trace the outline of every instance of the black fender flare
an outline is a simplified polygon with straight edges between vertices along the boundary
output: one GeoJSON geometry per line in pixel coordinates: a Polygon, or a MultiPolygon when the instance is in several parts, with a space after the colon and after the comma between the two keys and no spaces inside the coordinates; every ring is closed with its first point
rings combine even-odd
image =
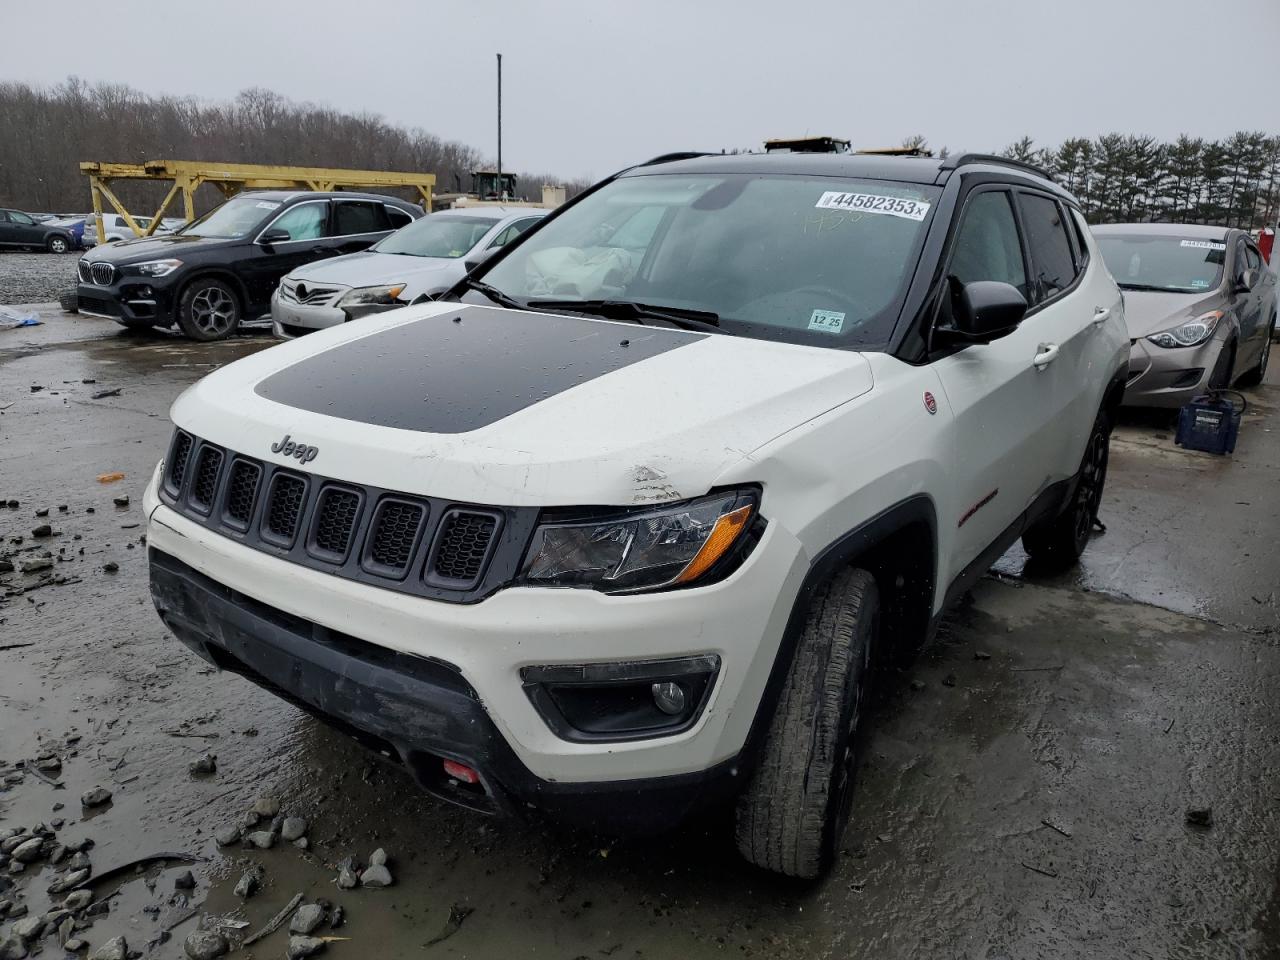
{"type": "Polygon", "coordinates": [[[753,766],[786,681],[812,598],[818,587],[839,569],[907,527],[924,523],[929,530],[931,543],[928,585],[929,607],[927,620],[932,623],[933,605],[938,575],[938,525],[936,509],[931,497],[921,492],[901,500],[836,538],[815,555],[793,600],[792,607],[763,693],[757,705],[745,745],[739,755],[744,765],[753,766]]]}

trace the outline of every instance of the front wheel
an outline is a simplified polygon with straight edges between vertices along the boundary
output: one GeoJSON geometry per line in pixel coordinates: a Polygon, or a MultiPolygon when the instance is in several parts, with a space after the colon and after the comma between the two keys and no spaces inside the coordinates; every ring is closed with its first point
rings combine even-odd
{"type": "Polygon", "coordinates": [[[879,630],[880,599],[876,580],[863,569],[845,569],[817,591],[810,604],[805,626],[750,784],[739,799],[736,820],[736,845],[747,860],[768,870],[803,879],[814,879],[829,869],[849,817],[856,766],[857,731],[867,699],[872,652],[879,630]]]}
{"type": "Polygon", "coordinates": [[[1059,567],[1066,567],[1078,560],[1086,547],[1098,512],[1105,484],[1109,458],[1110,420],[1105,412],[1099,412],[1088,440],[1077,478],[1076,488],[1069,504],[1061,513],[1033,527],[1024,534],[1022,540],[1024,548],[1033,559],[1059,567]]]}
{"type": "Polygon", "coordinates": [[[1261,383],[1266,373],[1273,336],[1276,328],[1276,320],[1274,316],[1264,333],[1262,349],[1258,363],[1251,369],[1241,376],[1239,383],[1244,386],[1255,386],[1261,383]]]}
{"type": "Polygon", "coordinates": [[[240,308],[236,292],[223,281],[210,277],[195,279],[185,288],[179,301],[178,322],[183,333],[191,339],[206,342],[224,339],[235,333],[240,324],[240,308]]]}
{"type": "Polygon", "coordinates": [[[59,236],[55,236],[48,239],[47,243],[47,247],[50,252],[57,254],[62,254],[67,252],[70,248],[70,243],[64,238],[59,236]]]}

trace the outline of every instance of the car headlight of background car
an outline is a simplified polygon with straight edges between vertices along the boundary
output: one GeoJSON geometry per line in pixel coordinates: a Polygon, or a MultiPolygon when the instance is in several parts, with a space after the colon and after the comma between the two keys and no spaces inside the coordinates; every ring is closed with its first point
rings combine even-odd
{"type": "Polygon", "coordinates": [[[141,275],[158,278],[166,276],[179,268],[182,264],[181,259],[166,259],[137,263],[134,267],[141,275]]]}
{"type": "Polygon", "coordinates": [[[523,566],[522,579],[527,585],[585,587],[612,593],[630,592],[688,585],[703,581],[748,543],[759,500],[756,490],[729,490],[668,506],[546,519],[535,532],[523,566]]]}
{"type": "Polygon", "coordinates": [[[338,301],[336,306],[340,308],[345,307],[375,305],[387,305],[399,303],[398,296],[406,287],[405,283],[364,287],[351,290],[338,301]]]}
{"type": "Polygon", "coordinates": [[[1175,348],[1196,346],[1205,342],[1213,335],[1220,320],[1225,314],[1220,310],[1214,310],[1201,315],[1174,328],[1148,336],[1147,340],[1163,348],[1175,348]]]}

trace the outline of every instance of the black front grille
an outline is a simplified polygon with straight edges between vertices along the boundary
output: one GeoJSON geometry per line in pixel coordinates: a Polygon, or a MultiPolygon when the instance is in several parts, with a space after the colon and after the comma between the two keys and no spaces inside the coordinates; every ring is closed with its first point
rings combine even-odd
{"type": "Polygon", "coordinates": [[[355,491],[337,487],[326,487],[320,492],[312,536],[313,552],[338,562],[345,559],[359,513],[362,497],[355,491]]]}
{"type": "Polygon", "coordinates": [[[301,478],[290,474],[278,473],[273,479],[264,527],[264,531],[282,543],[291,544],[295,537],[304,504],[307,483],[301,478]]]}
{"type": "Polygon", "coordinates": [[[111,284],[115,275],[115,267],[110,263],[100,262],[90,264],[90,270],[92,281],[95,285],[106,286],[111,284]]]}
{"type": "Polygon", "coordinates": [[[217,488],[218,477],[223,461],[223,452],[215,447],[204,445],[199,449],[189,497],[190,502],[203,513],[208,513],[213,504],[217,488]]]}
{"type": "Polygon", "coordinates": [[[496,516],[492,514],[455,510],[449,512],[443,520],[431,558],[428,578],[439,582],[472,583],[479,577],[491,546],[498,521],[496,516]]]}
{"type": "Polygon", "coordinates": [[[86,283],[90,283],[92,279],[89,265],[85,260],[81,259],[77,265],[79,281],[86,283]]]}
{"type": "Polygon", "coordinates": [[[169,469],[169,479],[171,488],[175,491],[182,489],[181,488],[193,442],[192,436],[180,430],[175,436],[169,469]]]}
{"type": "Polygon", "coordinates": [[[178,429],[172,442],[161,489],[163,501],[198,524],[238,540],[242,545],[330,574],[403,593],[453,602],[473,602],[515,581],[539,513],[538,509],[481,507],[329,479],[250,457],[204,441],[178,429]]]}
{"type": "Polygon", "coordinates": [[[230,524],[242,531],[247,530],[251,520],[262,470],[258,464],[239,458],[233,463],[229,476],[225,501],[225,517],[230,524]]]}
{"type": "Polygon", "coordinates": [[[372,568],[390,575],[403,575],[407,570],[416,548],[426,512],[421,505],[397,500],[386,500],[380,504],[373,524],[368,559],[372,568]]]}

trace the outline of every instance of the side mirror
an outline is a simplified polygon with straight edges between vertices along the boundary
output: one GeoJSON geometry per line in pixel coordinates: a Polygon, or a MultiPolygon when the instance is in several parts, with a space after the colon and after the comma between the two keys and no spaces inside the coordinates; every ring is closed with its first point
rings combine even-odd
{"type": "Polygon", "coordinates": [[[1242,272],[1237,282],[1236,291],[1245,293],[1250,292],[1257,285],[1259,278],[1259,271],[1249,267],[1242,272]]]}
{"type": "Polygon", "coordinates": [[[976,281],[963,285],[959,290],[955,306],[955,326],[962,339],[980,343],[988,342],[1012,332],[1023,319],[1028,309],[1028,304],[1022,293],[1010,284],[996,281],[976,281]]]}
{"type": "Polygon", "coordinates": [[[464,261],[464,268],[469,275],[477,268],[497,254],[503,248],[499,247],[487,247],[468,256],[464,261]]]}
{"type": "Polygon", "coordinates": [[[262,234],[259,238],[258,243],[263,246],[270,246],[274,244],[290,241],[292,238],[288,231],[281,229],[271,229],[262,234]]]}

